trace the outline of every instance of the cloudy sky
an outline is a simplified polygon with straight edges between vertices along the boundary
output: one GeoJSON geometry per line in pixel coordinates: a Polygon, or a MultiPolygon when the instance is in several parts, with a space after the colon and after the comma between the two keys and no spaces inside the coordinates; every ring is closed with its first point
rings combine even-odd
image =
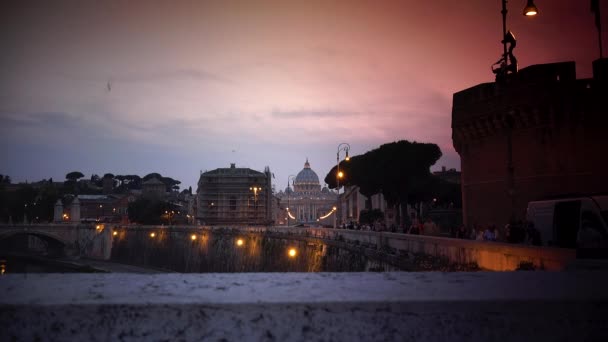
{"type": "MultiPolygon", "coordinates": [[[[229,166],[230,162],[262,171],[268,165],[276,176],[277,190],[286,186],[288,175],[299,172],[307,156],[321,180],[335,163],[337,144],[349,142],[353,156],[392,141],[403,139],[437,143],[445,155],[432,169],[444,166],[460,169],[460,160],[451,143],[451,94],[479,83],[494,81],[489,67],[500,57],[502,27],[499,0],[365,1],[47,1],[4,3],[0,16],[0,174],[8,174],[16,181],[34,181],[50,177],[61,181],[67,172],[78,170],[86,175],[107,173],[144,175],[153,171],[181,180],[184,186],[196,188],[199,172],[229,166]]],[[[519,40],[515,52],[521,66],[570,60],[576,61],[578,78],[591,77],[591,61],[598,58],[597,34],[588,0],[535,0],[541,14],[531,19],[521,15],[526,0],[510,0],[508,26],[519,40]]],[[[608,1],[601,0],[604,19],[608,14],[608,1]]]]}

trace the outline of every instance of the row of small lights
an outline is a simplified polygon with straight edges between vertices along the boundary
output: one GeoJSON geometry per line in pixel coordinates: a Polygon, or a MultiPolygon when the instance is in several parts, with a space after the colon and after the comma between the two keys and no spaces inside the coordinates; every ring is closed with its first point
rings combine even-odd
{"type": "MultiPolygon", "coordinates": [[[[325,215],[318,218],[317,221],[319,221],[328,217],[334,213],[334,212],[338,209],[334,206],[330,212],[325,215]]],[[[289,210],[289,208],[286,208],[286,210],[288,214],[291,219],[296,219],[291,213],[289,210]]]]}
{"type": "MultiPolygon", "coordinates": [[[[287,252],[288,256],[292,258],[297,256],[297,251],[296,249],[292,247],[293,248],[289,248],[287,252]]],[[[243,239],[239,238],[235,242],[238,247],[242,247],[245,243],[243,239]]],[[[193,241],[197,240],[197,236],[196,234],[192,234],[189,238],[193,241]]],[[[149,234],[150,238],[155,238],[156,236],[156,232],[152,232],[149,234]]],[[[119,233],[117,231],[113,231],[113,235],[115,236],[119,233]]],[[[98,230],[100,226],[98,224],[97,228],[98,230]]]]}
{"type": "MultiPolygon", "coordinates": [[[[291,247],[292,248],[289,248],[287,252],[288,256],[292,258],[297,256],[297,251],[295,248],[291,247]]],[[[244,246],[245,243],[243,239],[240,238],[236,240],[236,244],[239,248],[240,247],[244,246]]]]}
{"type": "Polygon", "coordinates": [[[324,219],[328,217],[334,213],[337,209],[338,208],[334,206],[330,212],[325,215],[320,217],[319,219],[324,219]]]}
{"type": "Polygon", "coordinates": [[[288,214],[291,219],[296,219],[291,213],[289,210],[289,208],[286,208],[286,210],[288,214]]]}

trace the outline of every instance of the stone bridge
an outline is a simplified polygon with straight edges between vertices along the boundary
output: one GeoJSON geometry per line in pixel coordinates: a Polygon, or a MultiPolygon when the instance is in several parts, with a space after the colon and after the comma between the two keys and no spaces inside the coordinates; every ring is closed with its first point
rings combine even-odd
{"type": "Polygon", "coordinates": [[[508,271],[515,270],[523,264],[533,266],[537,269],[552,270],[563,270],[576,260],[576,250],[572,249],[543,247],[493,242],[457,239],[444,237],[424,236],[385,232],[316,228],[286,228],[282,227],[260,228],[246,228],[252,231],[271,231],[293,236],[308,236],[322,239],[326,241],[341,241],[351,246],[358,246],[363,250],[377,250],[386,253],[389,258],[393,256],[398,257],[407,253],[423,254],[446,259],[451,263],[463,265],[470,264],[475,264],[483,270],[502,271],[508,271]]]}
{"type": "Polygon", "coordinates": [[[10,225],[0,225],[0,251],[24,252],[35,250],[50,256],[74,256],[108,260],[111,256],[112,244],[112,232],[109,226],[102,224],[35,224],[29,225],[14,224],[10,225]]]}
{"type": "MultiPolygon", "coordinates": [[[[113,241],[118,241],[124,234],[137,232],[134,237],[140,240],[148,240],[150,233],[161,234],[169,233],[187,240],[194,234],[219,231],[235,234],[263,235],[277,237],[289,240],[303,240],[313,242],[320,242],[362,254],[371,259],[381,259],[399,268],[404,256],[413,253],[443,258],[451,263],[460,265],[475,264],[482,269],[498,271],[515,270],[523,264],[539,269],[552,270],[562,270],[575,260],[576,250],[511,244],[403,234],[399,233],[320,228],[268,227],[149,226],[88,224],[77,225],[62,224],[46,224],[42,225],[0,225],[0,250],[9,242],[28,235],[28,246],[44,244],[50,254],[66,254],[108,260],[112,255],[113,241]]],[[[144,248],[142,244],[128,246],[132,249],[144,248]]]]}

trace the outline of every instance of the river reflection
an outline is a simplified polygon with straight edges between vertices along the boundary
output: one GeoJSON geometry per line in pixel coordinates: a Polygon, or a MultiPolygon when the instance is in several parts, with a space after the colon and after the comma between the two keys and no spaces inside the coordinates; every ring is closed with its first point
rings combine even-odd
{"type": "Polygon", "coordinates": [[[132,229],[120,231],[114,236],[111,261],[188,273],[245,272],[356,272],[374,270],[392,270],[389,266],[369,259],[362,254],[332,246],[316,241],[279,238],[264,233],[236,233],[229,231],[206,230],[195,232],[172,231],[167,229],[145,230],[132,229]]]}
{"type": "Polygon", "coordinates": [[[50,259],[39,258],[31,256],[17,256],[11,255],[9,256],[3,256],[0,260],[0,275],[19,273],[62,273],[85,272],[90,272],[92,271],[81,268],[67,267],[58,262],[50,259]]]}

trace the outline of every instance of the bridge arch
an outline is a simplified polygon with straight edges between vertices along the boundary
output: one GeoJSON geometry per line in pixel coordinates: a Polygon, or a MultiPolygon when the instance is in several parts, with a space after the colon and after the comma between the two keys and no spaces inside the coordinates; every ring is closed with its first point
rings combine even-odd
{"type": "Polygon", "coordinates": [[[27,252],[31,250],[30,240],[25,238],[32,236],[43,242],[46,254],[57,256],[65,255],[66,246],[69,244],[64,239],[54,234],[42,231],[30,230],[12,230],[0,233],[0,250],[4,250],[16,252],[27,252]]]}

